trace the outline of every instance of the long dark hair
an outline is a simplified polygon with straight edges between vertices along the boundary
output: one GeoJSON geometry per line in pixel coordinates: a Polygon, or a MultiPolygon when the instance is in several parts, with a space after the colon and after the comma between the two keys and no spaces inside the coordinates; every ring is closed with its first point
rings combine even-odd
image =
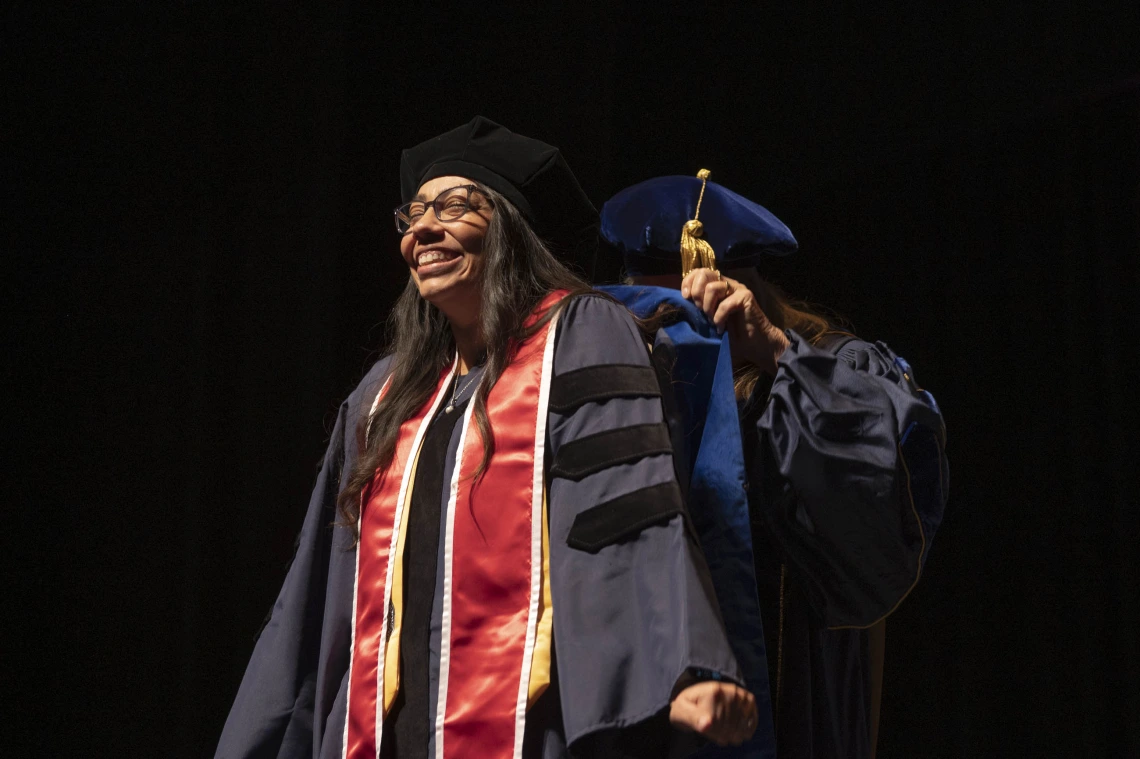
{"type": "MultiPolygon", "coordinates": [[[[557,259],[514,205],[496,191],[474,183],[495,204],[481,251],[485,259],[481,289],[480,329],[486,345],[486,367],[473,401],[473,413],[483,445],[483,456],[475,476],[483,473],[495,448],[486,408],[487,395],[509,363],[512,347],[546,325],[568,299],[549,309],[528,329],[523,323],[547,294],[555,290],[568,290],[573,297],[590,291],[589,285],[557,259]]],[[[400,425],[423,407],[437,387],[441,373],[453,362],[456,348],[448,320],[440,310],[422,298],[411,276],[387,320],[388,346],[393,357],[390,386],[371,418],[363,413],[357,431],[361,452],[346,478],[337,502],[341,525],[356,529],[362,493],[378,471],[386,471],[393,457],[400,425]]]]}

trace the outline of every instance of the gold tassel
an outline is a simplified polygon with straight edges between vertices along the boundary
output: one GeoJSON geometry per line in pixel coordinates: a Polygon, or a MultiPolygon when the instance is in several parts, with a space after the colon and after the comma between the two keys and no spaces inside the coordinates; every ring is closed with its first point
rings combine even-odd
{"type": "Polygon", "coordinates": [[[682,277],[686,276],[695,268],[707,268],[717,271],[715,252],[709,243],[701,238],[703,234],[703,224],[698,220],[701,203],[710,173],[707,169],[701,169],[696,176],[702,180],[702,185],[693,219],[685,223],[681,232],[680,250],[682,266],[682,277]]]}

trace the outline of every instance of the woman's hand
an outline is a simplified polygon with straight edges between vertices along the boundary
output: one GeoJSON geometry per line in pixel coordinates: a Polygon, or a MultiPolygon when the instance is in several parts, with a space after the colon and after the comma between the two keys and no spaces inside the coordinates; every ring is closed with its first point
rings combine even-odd
{"type": "Polygon", "coordinates": [[[707,738],[718,745],[738,745],[752,736],[757,724],[757,710],[754,697],[750,692],[732,683],[712,681],[706,681],[694,684],[684,689],[674,698],[670,708],[670,722],[677,727],[695,732],[707,738]]]}
{"type": "Polygon", "coordinates": [[[760,307],[752,291],[739,282],[707,268],[693,269],[684,279],[681,288],[682,295],[703,310],[722,334],[727,331],[734,356],[751,362],[770,375],[777,372],[777,361],[789,344],[786,335],[772,323],[760,307]]]}

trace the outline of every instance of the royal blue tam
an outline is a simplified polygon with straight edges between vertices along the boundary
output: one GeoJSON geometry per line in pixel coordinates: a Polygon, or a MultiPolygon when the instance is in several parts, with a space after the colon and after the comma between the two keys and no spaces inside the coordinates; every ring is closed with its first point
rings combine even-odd
{"type": "MultiPolygon", "coordinates": [[[[679,274],[681,270],[680,245],[682,229],[686,222],[693,219],[702,183],[698,177],[669,176],[651,179],[623,190],[606,202],[601,211],[601,237],[623,257],[626,272],[631,275],[679,274]]],[[[755,267],[765,255],[783,256],[795,251],[799,245],[788,227],[765,208],[709,180],[700,206],[699,219],[703,226],[703,237],[714,249],[719,269],[755,267]]]]}

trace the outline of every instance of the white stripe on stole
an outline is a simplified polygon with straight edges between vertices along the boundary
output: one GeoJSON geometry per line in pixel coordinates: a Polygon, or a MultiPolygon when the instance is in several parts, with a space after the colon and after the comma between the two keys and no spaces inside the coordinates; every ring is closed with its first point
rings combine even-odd
{"type": "Polygon", "coordinates": [[[423,439],[441,403],[447,395],[447,391],[458,367],[458,353],[447,378],[441,385],[428,412],[416,433],[405,468],[397,500],[390,546],[389,544],[383,608],[385,612],[378,654],[376,728],[375,727],[376,754],[379,759],[383,732],[383,705],[385,697],[384,678],[388,629],[387,621],[391,598],[392,585],[398,539],[402,529],[403,512],[409,489],[413,486],[412,476],[423,439]]]}
{"type": "Polygon", "coordinates": [[[561,308],[549,322],[544,351],[537,412],[534,457],[531,528],[531,579],[527,629],[515,717],[516,728],[513,755],[514,759],[521,759],[522,755],[531,670],[535,645],[539,605],[543,582],[542,526],[544,491],[544,454],[545,450],[549,391],[552,373],[556,329],[561,308]]]}
{"type": "MultiPolygon", "coordinates": [[[[350,658],[346,680],[345,721],[342,733],[342,748],[341,755],[342,759],[347,759],[348,735],[349,722],[348,718],[351,695],[351,674],[354,660],[359,566],[360,561],[359,538],[355,550],[355,563],[353,579],[353,598],[350,629],[350,658]]],[[[368,419],[373,417],[378,406],[379,401],[391,381],[391,375],[384,383],[374,399],[369,412],[368,419]]],[[[356,525],[356,532],[359,537],[362,521],[364,498],[364,492],[362,489],[358,511],[358,519],[356,525]]],[[[367,425],[365,431],[365,445],[367,445],[367,425]]]]}
{"type": "MultiPolygon", "coordinates": [[[[430,409],[416,433],[404,471],[397,500],[388,555],[383,605],[384,613],[378,650],[377,677],[377,705],[375,719],[375,742],[377,759],[380,755],[383,732],[383,720],[385,653],[387,638],[387,611],[391,602],[391,589],[395,563],[395,550],[402,527],[403,511],[408,489],[412,484],[410,480],[422,441],[454,375],[458,364],[458,356],[446,378],[438,390],[430,409]]],[[[348,680],[348,692],[346,696],[346,719],[344,745],[342,749],[342,759],[347,759],[348,700],[351,690],[351,652],[348,680]]],[[[357,594],[355,586],[354,593],[352,626],[353,652],[355,644],[356,610],[357,594]]],[[[357,575],[354,579],[354,586],[358,584],[360,544],[358,540],[357,551],[357,575]]],[[[376,412],[380,398],[379,393],[373,403],[369,418],[376,412]]],[[[361,516],[358,520],[358,527],[362,523],[363,499],[362,495],[361,516]]]]}
{"type": "MultiPolygon", "coordinates": [[[[463,455],[468,431],[475,404],[471,402],[466,409],[462,422],[462,429],[450,484],[446,521],[444,552],[444,570],[442,608],[441,642],[437,699],[437,712],[435,722],[435,747],[437,759],[444,759],[444,721],[446,710],[450,664],[451,640],[453,557],[454,535],[454,520],[463,455]]],[[[480,376],[475,389],[476,394],[485,374],[480,376]]]]}

